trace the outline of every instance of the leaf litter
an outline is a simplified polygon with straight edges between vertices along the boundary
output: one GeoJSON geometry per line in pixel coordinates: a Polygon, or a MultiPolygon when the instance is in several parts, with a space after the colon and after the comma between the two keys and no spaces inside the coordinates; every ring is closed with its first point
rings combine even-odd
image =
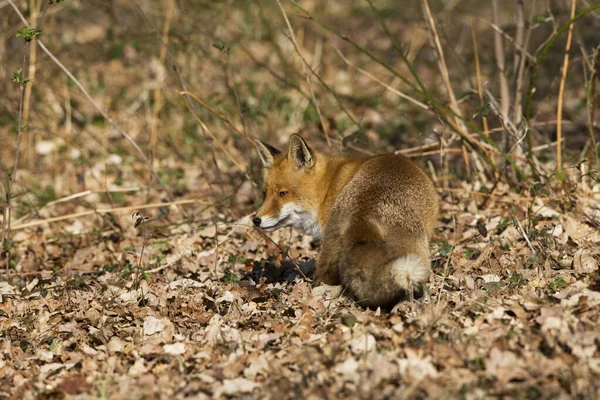
{"type": "MultiPolygon", "coordinates": [[[[580,203],[581,208],[565,215],[545,206],[535,227],[508,217],[524,211],[522,202],[495,204],[480,215],[457,213],[450,219],[442,218],[433,247],[435,275],[426,294],[414,304],[400,303],[393,311],[364,309],[344,296],[341,287],[313,286],[310,281],[316,251],[303,236],[288,230],[273,233],[270,240],[249,228],[248,217],[233,223],[222,222],[198,228],[174,226],[165,246],[147,246],[148,269],[168,265],[135,284],[135,265],[124,252],[126,246],[141,250],[139,236],[103,247],[91,244],[72,251],[65,271],[32,274],[23,279],[0,281],[2,349],[0,375],[1,389],[8,397],[33,398],[40,394],[82,397],[100,393],[119,398],[165,395],[181,398],[276,397],[278,392],[290,397],[321,397],[325,392],[334,397],[459,397],[466,393],[475,398],[499,392],[517,397],[529,392],[588,397],[596,393],[600,363],[598,244],[600,236],[581,215],[592,215],[598,204],[593,195],[580,203]],[[482,236],[482,223],[488,235],[482,236]]],[[[443,198],[447,210],[469,198],[443,198]]],[[[48,257],[49,242],[41,242],[38,257],[48,257]]],[[[22,263],[32,247],[22,249],[22,263]]]]}

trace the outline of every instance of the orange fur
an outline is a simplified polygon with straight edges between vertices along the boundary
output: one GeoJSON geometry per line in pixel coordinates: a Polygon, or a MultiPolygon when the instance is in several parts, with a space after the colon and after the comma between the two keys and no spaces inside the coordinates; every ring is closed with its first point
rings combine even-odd
{"type": "Polygon", "coordinates": [[[292,226],[303,232],[323,239],[315,276],[315,283],[340,284],[363,305],[373,307],[393,304],[414,289],[418,289],[429,280],[430,266],[428,242],[437,222],[438,210],[438,198],[432,182],[424,171],[407,158],[398,155],[388,154],[365,157],[336,157],[313,152],[299,135],[292,135],[288,152],[283,153],[257,140],[257,146],[264,168],[264,180],[265,200],[254,221],[257,226],[270,231],[286,226],[292,226]]]}

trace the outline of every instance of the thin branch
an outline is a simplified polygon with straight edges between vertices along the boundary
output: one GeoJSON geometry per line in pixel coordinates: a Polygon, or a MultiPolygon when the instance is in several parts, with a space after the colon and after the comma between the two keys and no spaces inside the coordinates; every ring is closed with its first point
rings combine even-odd
{"type": "Polygon", "coordinates": [[[205,109],[225,123],[237,134],[245,138],[249,144],[254,144],[253,140],[251,136],[246,135],[233,124],[225,115],[221,114],[197,96],[191,92],[180,92],[180,95],[184,95],[191,98],[204,107],[205,109]]]}
{"type": "MultiPolygon", "coordinates": [[[[25,89],[23,111],[23,119],[22,124],[27,125],[29,121],[31,95],[36,73],[37,47],[34,43],[39,39],[33,38],[29,45],[29,53],[28,72],[27,76],[32,82],[28,85],[26,85],[25,89]]],[[[38,19],[39,8],[42,0],[38,0],[37,5],[35,0],[30,0],[29,3],[31,14],[30,18],[35,29],[40,29],[39,24],[43,16],[38,19]]],[[[34,148],[34,137],[32,132],[26,135],[27,141],[27,146],[25,155],[26,163],[31,165],[34,148]]],[[[50,2],[47,0],[44,10],[44,14],[50,2]]]]}
{"type": "MultiPolygon", "coordinates": [[[[197,114],[187,101],[186,103],[188,109],[194,118],[202,128],[218,146],[221,150],[227,157],[247,179],[253,182],[250,176],[243,167],[216,136],[212,132],[208,127],[197,114]]],[[[186,96],[186,92],[180,92],[180,96],[186,96]]]]}
{"type": "MultiPolygon", "coordinates": [[[[503,44],[501,35],[496,31],[494,38],[494,49],[499,78],[500,92],[500,108],[499,110],[501,118],[507,121],[510,104],[510,96],[505,70],[505,58],[503,44]]],[[[498,0],[492,0],[492,17],[494,25],[498,25],[498,0]]]]}
{"type": "Polygon", "coordinates": [[[595,118],[598,93],[598,82],[600,79],[600,45],[598,45],[593,52],[591,73],[588,85],[587,96],[588,129],[590,140],[590,155],[593,159],[596,166],[598,167],[599,159],[597,143],[595,137],[595,118]]]}
{"type": "MultiPolygon", "coordinates": [[[[432,45],[436,50],[438,61],[438,67],[441,73],[446,89],[450,104],[450,108],[454,111],[455,116],[454,117],[456,126],[459,127],[463,134],[466,134],[467,130],[465,125],[462,121],[460,117],[462,117],[454,92],[451,85],[449,72],[447,67],[443,50],[440,40],[435,21],[431,13],[428,0],[422,0],[422,7],[429,30],[432,45]]],[[[464,143],[463,145],[463,157],[466,170],[469,177],[471,173],[469,160],[464,143]]]]}
{"type": "Polygon", "coordinates": [[[112,208],[83,211],[76,213],[32,221],[12,226],[10,230],[18,230],[55,222],[93,215],[100,215],[110,213],[118,213],[129,212],[137,210],[155,208],[165,207],[173,205],[178,208],[182,205],[191,204],[201,204],[209,206],[213,206],[222,200],[212,203],[196,199],[185,199],[176,201],[145,204],[140,205],[112,208]]]}
{"type": "MultiPolygon", "coordinates": [[[[158,174],[144,153],[134,139],[113,120],[96,102],[91,96],[80,82],[48,49],[40,39],[36,42],[42,50],[73,82],[80,90],[97,111],[131,144],[138,153],[143,162],[146,164],[158,183],[163,189],[171,202],[173,199],[169,190],[161,180],[158,174]]],[[[7,0],[13,8],[15,12],[26,26],[30,26],[27,21],[12,0],[7,0]]],[[[179,208],[179,210],[185,218],[186,215],[183,209],[179,208]]]]}
{"type": "MultiPolygon", "coordinates": [[[[485,104],[483,94],[482,81],[481,76],[479,55],[478,46],[474,23],[471,17],[470,21],[475,61],[476,78],[478,95],[480,103],[482,110],[485,104]]],[[[488,124],[487,117],[481,113],[483,131],[485,135],[489,134],[488,129],[488,124]]]]}
{"type": "MultiPolygon", "coordinates": [[[[154,102],[152,110],[150,145],[150,162],[154,164],[156,157],[156,149],[158,138],[158,117],[163,104],[161,78],[163,78],[161,73],[162,69],[158,69],[156,78],[157,82],[154,92],[154,102]]],[[[161,44],[159,56],[159,65],[163,66],[165,62],[170,27],[174,9],[175,1],[173,0],[168,0],[167,7],[167,13],[163,27],[163,31],[161,39],[161,44]]]]}
{"type": "MultiPolygon", "coordinates": [[[[0,250],[0,254],[5,254],[6,268],[6,274],[9,271],[11,258],[10,255],[10,237],[12,213],[12,187],[16,179],[20,157],[23,128],[23,113],[26,85],[32,83],[27,78],[22,76],[26,60],[26,53],[24,50],[23,55],[22,66],[17,74],[17,79],[21,92],[19,103],[19,110],[17,124],[17,140],[14,163],[11,170],[8,171],[7,182],[5,193],[5,205],[3,223],[3,230],[2,241],[0,250]]],[[[25,49],[29,42],[25,41],[25,49]]]]}
{"type": "Polygon", "coordinates": [[[302,54],[297,43],[293,29],[285,11],[280,1],[281,0],[276,0],[288,28],[290,35],[290,39],[293,45],[295,50],[302,62],[302,69],[305,76],[310,94],[314,104],[322,126],[325,136],[328,147],[331,147],[331,143],[329,135],[329,130],[321,111],[320,107],[316,99],[309,74],[307,68],[311,70],[312,69],[302,54]]]}
{"type": "MultiPolygon", "coordinates": [[[[313,21],[323,28],[349,43],[361,53],[365,55],[378,64],[400,79],[419,94],[423,96],[431,106],[442,123],[446,124],[451,130],[459,135],[463,141],[467,143],[485,162],[488,167],[494,171],[497,170],[496,166],[483,151],[481,144],[467,135],[457,126],[450,119],[449,114],[458,119],[470,129],[478,133],[479,137],[483,139],[488,145],[498,150],[503,156],[507,156],[498,146],[494,141],[482,133],[480,129],[455,112],[452,108],[449,108],[441,104],[430,94],[426,90],[422,91],[409,81],[389,64],[377,57],[346,35],[341,33],[337,30],[318,19],[307,10],[300,5],[296,0],[288,0],[294,5],[309,19],[313,21]]],[[[527,177],[509,156],[507,159],[511,165],[517,172],[520,178],[524,179],[527,177]]]]}
{"type": "MultiPolygon", "coordinates": [[[[138,8],[148,23],[154,31],[158,40],[166,50],[166,55],[171,63],[171,67],[175,73],[179,82],[181,88],[183,92],[187,92],[187,86],[181,74],[178,66],[168,46],[164,41],[160,32],[147,14],[138,0],[134,0],[138,8]]],[[[220,182],[221,171],[216,160],[216,158],[213,147],[209,146],[211,157],[211,159],[220,182]]],[[[185,96],[185,99],[189,107],[195,111],[195,108],[189,97],[185,96]]],[[[207,142],[211,141],[204,130],[202,133],[207,142]]],[[[209,185],[212,191],[212,185],[209,183],[209,185]]],[[[221,185],[221,190],[223,193],[223,188],[221,185]]],[[[209,181],[207,177],[206,179],[208,183],[209,181]]]]}
{"type": "Polygon", "coordinates": [[[429,5],[428,0],[422,0],[422,5],[428,27],[429,27],[430,37],[432,41],[432,45],[436,50],[438,61],[438,67],[441,73],[445,85],[451,108],[456,114],[455,119],[456,126],[460,127],[462,132],[466,134],[466,128],[459,118],[461,115],[455,95],[451,85],[449,73],[445,60],[445,58],[435,23],[429,5]]]}
{"type": "MultiPolygon", "coordinates": [[[[569,27],[565,49],[562,69],[562,73],[560,82],[558,98],[557,115],[557,130],[556,132],[558,145],[556,149],[557,166],[557,170],[562,170],[562,120],[563,102],[564,88],[568,69],[569,57],[569,53],[572,41],[573,23],[569,27]]],[[[573,19],[575,15],[576,5],[576,0],[571,0],[571,11],[570,18],[573,19]]]]}
{"type": "Polygon", "coordinates": [[[429,111],[430,107],[425,104],[402,92],[392,87],[379,79],[369,72],[355,65],[346,58],[336,46],[335,50],[346,64],[379,84],[389,91],[402,98],[409,101],[414,104],[423,109],[429,111]]]}

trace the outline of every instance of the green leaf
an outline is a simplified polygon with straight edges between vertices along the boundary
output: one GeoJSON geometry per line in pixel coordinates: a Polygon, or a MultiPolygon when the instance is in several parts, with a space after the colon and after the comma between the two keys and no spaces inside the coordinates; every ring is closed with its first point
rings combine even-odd
{"type": "Polygon", "coordinates": [[[470,260],[472,257],[473,253],[472,249],[468,248],[465,248],[465,257],[470,260]]]}
{"type": "Polygon", "coordinates": [[[73,286],[75,289],[79,289],[83,287],[84,285],[85,284],[82,276],[78,274],[76,274],[73,279],[73,286]]]}
{"type": "Polygon", "coordinates": [[[157,242],[153,242],[151,246],[152,246],[153,249],[160,249],[165,250],[169,249],[169,245],[167,241],[155,241],[157,242]]]}
{"type": "Polygon", "coordinates": [[[523,285],[523,275],[519,273],[515,273],[510,277],[509,282],[510,286],[520,286],[522,283],[523,285]]]}
{"type": "Polygon", "coordinates": [[[303,119],[305,122],[314,123],[319,122],[319,117],[317,112],[315,108],[312,104],[309,104],[305,110],[303,115],[303,119]]]}
{"type": "Polygon", "coordinates": [[[350,314],[346,314],[342,316],[341,319],[342,324],[350,328],[351,328],[357,323],[357,319],[354,315],[350,314]]]}
{"type": "Polygon", "coordinates": [[[485,362],[483,358],[482,357],[478,357],[471,361],[471,362],[473,369],[481,371],[484,371],[486,368],[485,362]]]}
{"type": "Polygon", "coordinates": [[[547,191],[544,189],[546,188],[546,184],[541,182],[536,182],[538,183],[535,183],[532,189],[533,191],[534,196],[536,196],[541,193],[542,193],[542,190],[544,190],[544,195],[547,191]]]}
{"type": "Polygon", "coordinates": [[[568,286],[567,284],[562,277],[557,277],[550,285],[550,289],[554,292],[555,292],[560,288],[564,288],[568,286]]]}
{"type": "Polygon", "coordinates": [[[229,271],[226,271],[222,279],[221,277],[221,282],[226,283],[234,283],[239,281],[239,278],[232,272],[228,270],[229,271]]]}
{"type": "Polygon", "coordinates": [[[32,79],[27,78],[23,76],[23,70],[24,69],[20,68],[13,74],[11,81],[20,85],[23,87],[26,83],[32,82],[32,79]]]}
{"type": "Polygon", "coordinates": [[[27,352],[27,351],[30,346],[29,342],[25,340],[21,340],[19,344],[20,347],[23,352],[27,352]]]}
{"type": "Polygon", "coordinates": [[[444,243],[440,249],[439,251],[440,255],[445,257],[446,256],[452,251],[453,247],[452,245],[447,242],[444,242],[444,243]]]}
{"type": "Polygon", "coordinates": [[[490,108],[488,104],[486,103],[481,109],[480,111],[482,116],[485,117],[487,117],[488,116],[490,112],[490,108]]]}
{"type": "Polygon", "coordinates": [[[502,217],[499,223],[496,228],[496,233],[499,234],[503,232],[507,227],[509,222],[510,222],[509,218],[505,217],[502,217]]]}
{"type": "Polygon", "coordinates": [[[216,41],[218,42],[213,43],[213,45],[212,46],[222,52],[227,53],[229,52],[229,47],[221,40],[216,41]]]}
{"type": "Polygon", "coordinates": [[[562,182],[565,181],[566,177],[566,174],[564,172],[560,171],[559,171],[554,174],[557,179],[558,180],[562,182]]]}
{"type": "Polygon", "coordinates": [[[42,32],[40,30],[27,26],[29,27],[22,28],[17,31],[16,36],[17,37],[22,37],[24,38],[26,42],[31,42],[35,37],[40,36],[42,32]]]}

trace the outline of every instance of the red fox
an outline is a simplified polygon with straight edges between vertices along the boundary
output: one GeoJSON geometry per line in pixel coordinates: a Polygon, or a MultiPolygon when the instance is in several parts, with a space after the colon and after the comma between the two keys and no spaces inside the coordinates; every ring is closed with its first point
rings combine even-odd
{"type": "Polygon", "coordinates": [[[263,167],[264,203],[253,219],[254,225],[268,232],[287,226],[291,226],[322,241],[315,274],[315,284],[343,285],[344,289],[362,305],[372,307],[388,307],[412,294],[413,289],[419,290],[429,279],[431,271],[429,253],[429,240],[435,228],[438,214],[438,198],[433,183],[425,172],[410,160],[400,155],[386,154],[367,157],[337,157],[314,152],[300,135],[291,135],[287,155],[267,144],[257,140],[256,145],[263,167]]]}

